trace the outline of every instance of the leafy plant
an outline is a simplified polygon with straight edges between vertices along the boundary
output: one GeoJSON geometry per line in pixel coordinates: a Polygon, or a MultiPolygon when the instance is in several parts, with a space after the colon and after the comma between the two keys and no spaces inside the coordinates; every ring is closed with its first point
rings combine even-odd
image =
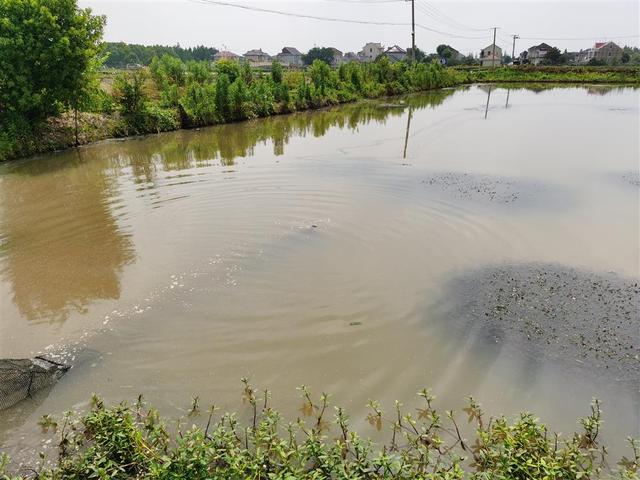
{"type": "MultiPolygon", "coordinates": [[[[141,396],[132,407],[124,403],[108,408],[99,397],[93,397],[91,410],[84,414],[66,415],[59,431],[58,460],[56,466],[35,471],[35,477],[42,480],[102,478],[107,479],[328,479],[521,480],[571,480],[600,478],[605,475],[627,480],[637,478],[639,470],[638,442],[631,440],[633,458],[625,458],[613,469],[607,468],[605,448],[599,446],[597,438],[602,424],[599,402],[593,401],[591,414],[581,421],[582,430],[563,440],[559,434],[553,434],[530,414],[524,413],[512,421],[505,418],[488,419],[477,402],[471,398],[464,412],[475,433],[470,441],[465,438],[453,411],[441,412],[434,407],[435,397],[426,389],[417,393],[422,403],[415,413],[407,412],[398,401],[388,417],[378,402],[369,401],[368,423],[378,432],[388,432],[391,439],[380,447],[351,428],[349,417],[342,407],[332,407],[329,394],[323,393],[317,401],[306,386],[300,386],[301,416],[295,422],[285,423],[281,415],[270,406],[271,392],[254,388],[247,379],[242,379],[243,422],[233,413],[218,414],[214,405],[203,415],[198,397],[194,398],[189,412],[190,428],[179,422],[175,428],[169,428],[155,409],[145,407],[141,396]]],[[[0,457],[0,479],[20,478],[9,476],[9,458],[0,457]]]]}

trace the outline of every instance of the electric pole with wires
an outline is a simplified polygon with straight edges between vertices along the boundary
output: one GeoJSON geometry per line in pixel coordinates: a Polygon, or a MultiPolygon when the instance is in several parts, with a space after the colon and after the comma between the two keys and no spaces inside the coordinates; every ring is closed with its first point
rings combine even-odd
{"type": "Polygon", "coordinates": [[[492,68],[496,68],[496,36],[497,28],[499,27],[493,27],[493,31],[494,31],[493,35],[492,54],[492,68]]]}
{"type": "Polygon", "coordinates": [[[411,63],[415,63],[416,59],[416,55],[415,32],[415,0],[405,0],[411,2],[411,6],[412,26],[412,36],[411,59],[411,63]]]}
{"type": "Polygon", "coordinates": [[[519,35],[514,34],[513,36],[512,34],[513,39],[512,56],[512,62],[516,61],[515,60],[515,47],[516,39],[520,38],[519,35]]]}

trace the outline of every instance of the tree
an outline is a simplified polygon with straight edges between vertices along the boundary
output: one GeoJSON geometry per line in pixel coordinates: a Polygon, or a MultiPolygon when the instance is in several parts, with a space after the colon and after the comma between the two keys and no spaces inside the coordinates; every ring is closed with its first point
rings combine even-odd
{"type": "Polygon", "coordinates": [[[101,63],[102,39],[105,17],[91,15],[91,9],[79,9],[76,0],[0,0],[0,121],[28,128],[36,126],[50,116],[58,114],[63,108],[77,107],[81,101],[81,96],[89,90],[88,86],[101,63]]]}
{"type": "Polygon", "coordinates": [[[312,65],[315,60],[319,60],[329,65],[333,64],[334,58],[334,51],[330,48],[322,48],[314,47],[305,55],[303,55],[303,60],[306,65],[312,65]]]}
{"type": "Polygon", "coordinates": [[[453,56],[453,48],[448,45],[444,44],[440,44],[436,49],[437,54],[442,58],[444,58],[448,60],[453,56]]]}
{"type": "MultiPolygon", "coordinates": [[[[419,62],[423,61],[426,55],[425,52],[420,49],[420,48],[416,47],[415,55],[415,59],[418,63],[419,62]]],[[[408,47],[406,51],[407,51],[407,59],[411,59],[413,58],[412,53],[412,47],[408,47]]]]}
{"type": "Polygon", "coordinates": [[[148,98],[145,87],[146,75],[144,71],[140,71],[129,73],[124,73],[116,77],[114,84],[115,95],[120,107],[120,110],[130,133],[141,133],[146,131],[147,123],[147,118],[146,111],[148,98]]]}
{"type": "Polygon", "coordinates": [[[562,53],[557,47],[553,47],[549,50],[548,50],[544,57],[544,64],[549,65],[557,65],[561,63],[562,57],[562,53]]]}
{"type": "Polygon", "coordinates": [[[224,73],[219,73],[216,80],[215,97],[215,110],[221,122],[230,120],[229,90],[231,82],[228,75],[224,73]]]}
{"type": "Polygon", "coordinates": [[[271,75],[273,80],[275,84],[279,84],[282,83],[283,77],[283,68],[281,64],[281,63],[276,60],[273,60],[271,68],[271,75]]]}
{"type": "Polygon", "coordinates": [[[324,95],[328,86],[330,75],[331,77],[331,70],[328,64],[320,60],[315,60],[311,66],[309,70],[310,75],[313,83],[317,91],[319,91],[321,95],[324,95]]]}

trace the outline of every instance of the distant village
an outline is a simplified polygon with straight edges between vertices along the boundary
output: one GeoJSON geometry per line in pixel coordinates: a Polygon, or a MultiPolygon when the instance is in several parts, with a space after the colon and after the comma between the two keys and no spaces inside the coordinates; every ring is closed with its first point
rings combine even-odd
{"type": "MultiPolygon", "coordinates": [[[[494,44],[489,45],[481,50],[479,56],[461,54],[459,51],[447,45],[445,50],[429,56],[443,64],[459,64],[463,63],[476,64],[483,66],[496,66],[504,64],[512,64],[516,65],[525,64],[538,65],[547,63],[554,51],[560,53],[558,49],[545,43],[529,47],[515,58],[505,57],[502,48],[494,44]]],[[[274,59],[286,67],[302,67],[305,63],[305,55],[295,47],[284,47],[281,52],[271,55],[261,49],[252,49],[241,55],[225,50],[217,52],[214,56],[213,61],[228,60],[245,60],[257,67],[270,65],[274,59]]],[[[343,63],[356,62],[372,62],[384,57],[388,58],[392,63],[409,59],[411,52],[397,45],[386,48],[380,43],[366,43],[359,52],[348,52],[344,53],[336,48],[327,48],[333,53],[331,63],[335,67],[343,63]]],[[[583,65],[596,62],[604,64],[612,64],[622,61],[623,55],[623,49],[613,42],[597,42],[592,47],[579,51],[562,53],[564,63],[568,64],[583,65]]]]}

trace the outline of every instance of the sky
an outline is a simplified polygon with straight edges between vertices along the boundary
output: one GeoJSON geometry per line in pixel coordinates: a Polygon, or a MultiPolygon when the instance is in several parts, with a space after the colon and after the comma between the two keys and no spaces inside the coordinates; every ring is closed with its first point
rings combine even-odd
{"type": "MultiPolygon", "coordinates": [[[[404,48],[410,46],[411,1],[401,0],[222,0],[225,3],[297,14],[367,22],[390,23],[385,25],[333,22],[254,11],[202,0],[79,0],[79,4],[107,17],[105,40],[133,43],[191,46],[200,45],[210,46],[243,54],[248,50],[260,48],[269,54],[276,54],[285,46],[293,46],[304,52],[315,46],[331,46],[343,51],[358,52],[366,42],[379,42],[388,47],[396,44],[404,48]]],[[[640,46],[640,2],[636,0],[586,1],[542,1],[510,0],[489,2],[480,0],[444,0],[436,1],[416,0],[416,46],[428,52],[433,52],[438,44],[447,43],[463,53],[476,53],[493,42],[493,26],[498,26],[496,44],[509,54],[512,49],[511,35],[517,34],[516,53],[544,41],[563,50],[575,51],[592,46],[595,41],[611,40],[621,45],[640,46]]]]}

